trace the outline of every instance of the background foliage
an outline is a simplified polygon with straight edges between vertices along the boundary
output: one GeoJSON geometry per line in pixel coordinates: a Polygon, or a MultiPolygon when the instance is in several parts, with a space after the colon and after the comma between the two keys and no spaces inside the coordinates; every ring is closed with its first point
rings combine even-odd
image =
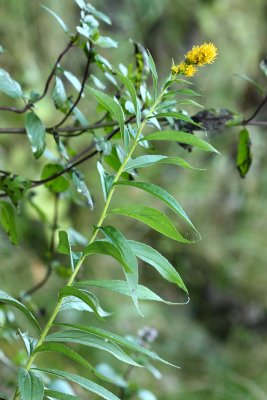
{"type": "MultiPolygon", "coordinates": [[[[266,308],[266,209],[265,205],[266,189],[265,130],[251,127],[254,159],[251,170],[243,181],[235,168],[235,157],[239,130],[232,127],[217,135],[209,134],[208,140],[222,152],[220,158],[194,152],[186,158],[194,165],[205,166],[208,171],[178,171],[174,168],[167,177],[163,170],[149,170],[153,181],[166,187],[179,198],[202,235],[202,241],[188,247],[167,242],[143,228],[126,221],[123,229],[151,244],[156,244],[178,268],[190,291],[191,302],[186,306],[176,308],[150,303],[143,306],[147,324],[158,329],[159,336],[154,346],[156,351],[172,362],[183,367],[180,371],[161,366],[162,381],[144,374],[144,386],[153,388],[159,399],[173,400],[180,399],[265,399],[267,391],[266,366],[267,359],[266,338],[267,315],[266,308]]],[[[213,41],[219,49],[218,62],[195,77],[196,88],[203,94],[202,105],[213,108],[223,107],[244,112],[249,115],[261,99],[254,87],[235,74],[246,74],[259,81],[264,91],[267,79],[259,68],[259,61],[265,57],[264,38],[266,34],[266,3],[262,0],[251,3],[243,1],[203,1],[191,0],[186,2],[161,0],[145,1],[97,1],[97,7],[106,11],[113,19],[113,35],[123,41],[118,50],[106,51],[112,60],[126,62],[131,55],[128,37],[139,41],[152,52],[162,74],[169,70],[172,58],[179,59],[192,44],[213,41]]],[[[1,44],[9,51],[1,55],[1,65],[26,86],[41,88],[44,78],[49,73],[48,67],[64,45],[64,36],[51,16],[40,9],[40,1],[19,0],[0,0],[1,16],[1,44]]],[[[49,232],[43,229],[32,209],[25,209],[29,219],[28,225],[22,219],[19,226],[21,246],[14,251],[1,230],[1,286],[15,296],[14,287],[22,291],[38,282],[45,272],[45,256],[49,232]]],[[[0,165],[29,177],[35,177],[35,163],[24,150],[25,142],[20,136],[13,140],[0,135],[0,165]]],[[[95,214],[66,203],[60,210],[60,223],[67,228],[73,226],[87,236],[95,214]]],[[[118,296],[119,311],[112,318],[113,329],[134,335],[142,326],[142,321],[137,315],[130,301],[121,303],[118,296]]],[[[52,295],[61,284],[61,278],[54,276],[41,291],[33,297],[40,315],[48,313],[55,300],[52,295]]],[[[62,15],[71,26],[75,26],[79,13],[71,0],[63,2],[46,1],[46,5],[62,15]]],[[[95,162],[90,162],[82,167],[90,189],[98,186],[97,174],[92,172],[95,162]]],[[[37,196],[42,209],[52,210],[54,200],[41,190],[37,196]]],[[[155,288],[162,284],[151,271],[143,271],[142,280],[153,283],[155,288]]],[[[20,124],[16,116],[2,114],[2,126],[20,124]]],[[[103,265],[95,264],[89,279],[98,278],[104,267],[106,276],[110,271],[103,265]]],[[[83,67],[73,53],[70,62],[77,75],[81,74],[83,67]]],[[[15,356],[7,345],[8,337],[1,337],[1,347],[11,358],[15,356]]],[[[53,119],[48,102],[41,115],[47,123],[53,119]]],[[[178,294],[160,286],[162,296],[174,300],[178,294]]],[[[3,362],[0,374],[12,380],[9,368],[3,362]]],[[[133,372],[131,376],[133,381],[141,374],[133,372]]],[[[95,362],[101,362],[99,354],[95,353],[95,362]]],[[[95,198],[97,214],[100,199],[95,198]]],[[[103,304],[108,310],[109,302],[108,297],[103,304]]],[[[99,190],[93,188],[92,193],[96,197],[99,190]]],[[[85,137],[79,145],[86,146],[85,137]]],[[[267,116],[263,109],[261,119],[267,116]]],[[[0,385],[0,390],[9,389],[0,385]]],[[[118,198],[118,203],[125,201],[118,198]]]]}

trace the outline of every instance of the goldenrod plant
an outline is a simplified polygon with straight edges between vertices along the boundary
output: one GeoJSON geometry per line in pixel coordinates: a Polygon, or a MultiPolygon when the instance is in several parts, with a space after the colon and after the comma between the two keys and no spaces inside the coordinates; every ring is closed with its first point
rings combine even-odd
{"type": "MultiPolygon", "coordinates": [[[[212,43],[205,43],[193,47],[179,64],[173,65],[165,79],[159,79],[153,56],[138,43],[134,43],[136,65],[112,64],[106,57],[107,49],[117,48],[117,42],[101,33],[101,24],[111,25],[110,18],[83,0],[75,0],[80,12],[80,20],[75,32],[71,32],[68,26],[54,11],[43,7],[57,20],[69,42],[56,59],[40,93],[33,90],[29,93],[4,69],[0,69],[0,91],[15,103],[0,107],[0,112],[17,114],[22,127],[2,127],[0,133],[25,135],[24,151],[31,151],[36,162],[35,180],[4,170],[0,170],[0,224],[13,245],[18,246],[20,237],[16,224],[17,214],[26,202],[37,212],[42,223],[47,224],[51,234],[47,260],[47,271],[44,279],[32,288],[19,288],[16,296],[0,291],[0,304],[6,314],[10,306],[18,309],[29,321],[28,330],[22,332],[19,326],[15,327],[28,354],[13,365],[10,392],[0,394],[0,399],[27,400],[58,399],[67,400],[91,398],[92,394],[108,400],[137,398],[142,399],[156,399],[152,393],[137,386],[130,387],[128,381],[107,370],[97,368],[90,363],[90,349],[95,348],[113,355],[117,360],[130,368],[151,369],[151,362],[170,364],[149,348],[156,336],[156,332],[146,327],[137,337],[129,339],[104,327],[95,326],[94,318],[106,321],[113,316],[101,307],[101,300],[96,297],[95,288],[102,288],[112,299],[112,292],[131,298],[137,313],[143,315],[141,301],[155,301],[169,303],[139,281],[139,260],[151,266],[168,282],[177,286],[185,296],[184,305],[188,300],[188,291],[175,265],[171,264],[160,251],[141,241],[127,239],[127,233],[120,231],[115,219],[131,218],[144,224],[159,234],[184,245],[192,243],[200,238],[200,234],[179,202],[165,189],[141,177],[142,169],[154,167],[167,168],[170,163],[178,168],[196,169],[177,154],[178,144],[194,148],[198,151],[219,153],[212,145],[192,132],[205,129],[205,124],[189,116],[179,103],[200,106],[192,97],[199,95],[189,87],[190,79],[200,67],[213,63],[217,56],[217,47],[212,43]],[[95,224],[88,228],[88,238],[73,230],[63,230],[58,217],[62,201],[73,202],[88,209],[88,214],[93,213],[95,187],[87,188],[87,179],[78,168],[90,159],[94,159],[102,189],[103,203],[95,224]],[[125,279],[84,280],[80,273],[84,262],[89,270],[91,255],[108,256],[121,267],[125,279]],[[56,274],[62,277],[62,284],[52,311],[48,312],[45,324],[40,322],[31,296],[38,291],[46,291],[46,284],[56,274]],[[136,203],[117,207],[113,196],[119,191],[133,190],[147,193],[168,207],[173,214],[171,218],[155,207],[136,203]],[[74,47],[86,58],[82,78],[75,76],[67,62],[67,56],[74,47]],[[34,194],[43,187],[54,200],[54,209],[47,219],[34,199],[34,194]],[[51,97],[57,118],[48,127],[41,118],[39,101],[51,97]],[[39,363],[40,354],[54,353],[67,358],[66,369],[55,369],[53,364],[39,363]],[[64,313],[64,322],[58,317],[68,310],[86,312],[83,324],[68,320],[68,313],[64,313]],[[86,133],[91,142],[85,148],[78,150],[72,149],[72,141],[78,141],[86,133]],[[174,142],[171,154],[162,154],[161,142],[174,142]],[[73,361],[81,366],[83,374],[73,373],[71,367],[73,361]],[[70,386],[52,386],[56,378],[74,385],[70,386]],[[87,347],[88,358],[80,355],[78,345],[87,347]],[[47,148],[48,136],[53,142],[53,158],[47,148]],[[77,97],[68,94],[67,84],[73,85],[77,97]],[[59,257],[68,257],[67,266],[63,267],[58,261],[59,257]],[[176,219],[184,222],[186,230],[178,228],[176,219]],[[77,385],[82,388],[81,394],[76,393],[77,385]],[[81,111],[80,104],[86,105],[81,111]]],[[[8,318],[3,321],[1,330],[8,329],[8,318]]]]}

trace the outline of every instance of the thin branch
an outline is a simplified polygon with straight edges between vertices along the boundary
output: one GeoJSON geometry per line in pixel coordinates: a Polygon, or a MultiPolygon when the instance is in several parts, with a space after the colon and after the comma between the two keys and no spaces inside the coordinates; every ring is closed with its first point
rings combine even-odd
{"type": "Polygon", "coordinates": [[[23,108],[9,107],[0,107],[0,111],[8,111],[20,114],[25,112],[32,107],[34,103],[36,103],[45,97],[48,91],[49,87],[57,68],[59,63],[63,57],[70,49],[74,44],[78,36],[77,34],[67,45],[64,50],[60,53],[46,81],[45,86],[43,92],[35,101],[26,103],[24,107],[23,108]]]}
{"type": "Polygon", "coordinates": [[[250,117],[242,122],[243,125],[246,125],[256,117],[259,112],[267,102],[267,93],[261,102],[251,116],[252,117],[250,117]]]}

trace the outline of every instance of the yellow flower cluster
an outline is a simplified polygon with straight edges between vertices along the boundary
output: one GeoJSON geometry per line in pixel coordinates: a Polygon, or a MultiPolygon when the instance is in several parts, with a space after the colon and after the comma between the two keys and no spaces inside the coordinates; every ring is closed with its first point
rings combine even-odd
{"type": "Polygon", "coordinates": [[[185,61],[177,65],[172,65],[172,72],[175,74],[181,74],[189,77],[194,75],[197,71],[197,67],[201,67],[207,64],[213,63],[218,53],[216,46],[212,43],[205,43],[199,46],[194,46],[185,56],[185,61]]]}

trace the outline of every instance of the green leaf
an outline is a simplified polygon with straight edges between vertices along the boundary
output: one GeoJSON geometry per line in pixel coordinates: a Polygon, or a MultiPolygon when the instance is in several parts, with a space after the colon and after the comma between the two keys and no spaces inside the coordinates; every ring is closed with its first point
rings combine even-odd
{"type": "Polygon", "coordinates": [[[106,317],[112,314],[106,312],[100,307],[99,302],[95,295],[85,290],[81,290],[76,287],[70,286],[65,286],[65,287],[61,289],[59,294],[59,298],[67,297],[71,296],[79,299],[84,303],[100,318],[106,317]]]}
{"type": "MultiPolygon", "coordinates": [[[[109,17],[105,14],[95,9],[91,4],[87,3],[86,5],[86,9],[89,13],[93,15],[97,18],[103,21],[109,25],[113,24],[112,23],[109,17]]],[[[82,0],[78,0],[80,1],[82,0]]]]}
{"type": "Polygon", "coordinates": [[[157,93],[158,80],[158,76],[155,64],[153,59],[152,56],[149,51],[147,51],[148,55],[148,62],[150,70],[152,75],[154,91],[154,97],[156,97],[157,93]]]}
{"type": "Polygon", "coordinates": [[[4,201],[0,201],[0,223],[3,228],[7,234],[10,240],[14,245],[18,245],[18,236],[15,218],[14,211],[13,207],[8,203],[4,201]]]}
{"type": "Polygon", "coordinates": [[[168,260],[157,251],[151,247],[145,244],[130,240],[129,243],[136,256],[143,260],[145,262],[154,267],[160,274],[163,278],[175,284],[181,288],[188,294],[188,291],[176,269],[172,266],[168,260]]]}
{"type": "Polygon", "coordinates": [[[195,122],[189,117],[181,113],[177,112],[163,112],[155,115],[155,116],[157,119],[161,118],[165,118],[169,117],[180,120],[184,121],[196,126],[201,127],[201,125],[195,122]]]}
{"type": "Polygon", "coordinates": [[[107,174],[104,169],[101,163],[101,162],[98,161],[97,164],[97,168],[100,176],[102,189],[104,200],[106,203],[107,198],[113,183],[114,177],[114,176],[107,174]]]}
{"type": "MultiPolygon", "coordinates": [[[[175,366],[173,367],[180,368],[166,361],[161,358],[155,353],[140,345],[136,342],[132,340],[127,339],[114,333],[98,328],[90,326],[91,327],[81,325],[65,324],[58,324],[58,326],[62,326],[74,329],[75,330],[91,334],[92,335],[100,337],[105,339],[105,343],[109,343],[109,341],[116,344],[127,348],[133,351],[147,356],[155,360],[157,360],[168,365],[175,366]]],[[[49,339],[58,333],[54,334],[51,334],[46,338],[49,339]]],[[[67,332],[67,336],[69,331],[64,331],[67,332]]]]}
{"type": "Polygon", "coordinates": [[[45,389],[44,393],[45,393],[46,396],[52,398],[56,400],[79,400],[81,399],[76,396],[64,393],[52,390],[45,389]]]}
{"type": "Polygon", "coordinates": [[[128,91],[130,95],[132,102],[133,103],[136,117],[137,126],[140,124],[141,120],[141,112],[139,103],[137,97],[136,91],[134,86],[130,79],[129,79],[119,71],[115,70],[117,76],[121,81],[124,85],[125,87],[128,91]]]}
{"type": "MultiPolygon", "coordinates": [[[[69,186],[69,183],[67,179],[62,175],[59,176],[47,182],[45,182],[45,187],[46,187],[53,193],[59,193],[63,192],[67,190],[69,186]]],[[[45,165],[42,172],[41,177],[42,180],[45,180],[64,171],[64,169],[60,164],[56,164],[50,163],[46,165],[45,165]]]]}
{"type": "Polygon", "coordinates": [[[2,302],[15,307],[24,313],[38,329],[39,331],[40,329],[39,325],[36,319],[29,309],[20,302],[14,298],[2,291],[0,291],[0,303],[2,302]]]}
{"type": "Polygon", "coordinates": [[[22,199],[25,193],[31,186],[31,181],[21,176],[10,174],[8,175],[0,176],[0,189],[4,191],[11,200],[15,207],[16,205],[17,207],[19,200],[21,200],[22,199]]]}
{"type": "Polygon", "coordinates": [[[84,367],[88,369],[96,376],[103,380],[107,381],[108,379],[101,374],[84,358],[78,353],[76,351],[69,347],[64,344],[57,342],[58,343],[50,342],[44,342],[43,344],[37,347],[35,353],[46,352],[54,352],[62,354],[71,359],[75,361],[84,367]]]}
{"type": "Polygon", "coordinates": [[[54,102],[56,108],[63,112],[66,112],[68,108],[67,99],[67,95],[65,90],[64,85],[61,79],[57,76],[55,78],[55,82],[52,94],[52,98],[54,102]]]}
{"type": "Polygon", "coordinates": [[[9,398],[2,392],[0,392],[0,400],[9,400],[9,398]]]}
{"type": "Polygon", "coordinates": [[[137,363],[129,356],[116,344],[112,341],[101,338],[102,339],[92,337],[92,333],[78,329],[74,329],[72,330],[66,330],[58,332],[55,332],[47,336],[46,343],[55,342],[57,343],[62,342],[73,343],[78,344],[84,346],[96,348],[109,353],[119,360],[127,364],[139,367],[141,366],[137,363]]]}
{"type": "Polygon", "coordinates": [[[102,240],[96,240],[90,244],[86,247],[83,254],[84,256],[88,256],[91,254],[99,254],[112,256],[114,258],[122,265],[126,272],[131,272],[131,271],[130,267],[126,264],[119,250],[112,243],[102,240]]]}
{"type": "Polygon", "coordinates": [[[91,209],[89,210],[93,210],[94,206],[92,198],[89,190],[84,180],[83,174],[79,171],[78,172],[77,170],[72,172],[72,179],[73,183],[76,188],[78,193],[82,195],[84,197],[86,201],[86,205],[91,209]]]}
{"type": "Polygon", "coordinates": [[[119,43],[109,37],[105,36],[99,36],[97,40],[93,42],[97,45],[103,48],[117,48],[119,43]]]}
{"type": "Polygon", "coordinates": [[[67,372],[54,369],[49,369],[39,368],[35,370],[37,370],[50,374],[55,375],[59,377],[64,378],[73,382],[79,385],[88,391],[96,394],[102,398],[106,399],[107,400],[119,400],[119,398],[101,386],[91,381],[86,378],[67,372]]]}
{"type": "Polygon", "coordinates": [[[19,371],[18,385],[20,397],[21,400],[42,400],[44,395],[44,386],[42,381],[40,377],[36,376],[32,371],[28,371],[21,367],[20,366],[19,371]]]}
{"type": "Polygon", "coordinates": [[[123,185],[135,187],[145,191],[149,193],[155,197],[160,199],[162,201],[177,214],[186,221],[197,234],[198,238],[200,238],[200,234],[199,233],[191,221],[186,213],[176,199],[169,193],[165,190],[158,186],[150,183],[141,182],[127,181],[118,181],[114,184],[119,185],[123,185]]]}
{"type": "Polygon", "coordinates": [[[35,158],[37,159],[42,155],[44,151],[46,146],[45,139],[46,130],[44,125],[43,123],[37,115],[32,111],[26,114],[25,126],[28,138],[31,144],[32,151],[34,155],[35,158]]]}
{"type": "Polygon", "coordinates": [[[168,164],[172,164],[177,165],[183,168],[187,169],[204,170],[192,166],[183,159],[179,157],[169,157],[161,155],[144,155],[128,161],[124,169],[124,171],[128,171],[128,170],[141,168],[145,167],[150,166],[157,163],[168,164]]]}
{"type": "Polygon", "coordinates": [[[123,137],[124,133],[124,115],[121,106],[114,100],[111,97],[104,93],[95,89],[86,86],[88,90],[95,98],[100,105],[111,113],[119,124],[122,137],[123,137]]]}
{"type": "Polygon", "coordinates": [[[192,145],[202,150],[214,152],[219,154],[219,152],[211,145],[207,142],[202,139],[195,136],[189,133],[180,131],[171,130],[168,130],[164,131],[154,132],[147,135],[143,138],[139,139],[139,141],[146,140],[151,141],[149,140],[174,141],[181,143],[192,145]]]}
{"type": "Polygon", "coordinates": [[[82,86],[78,78],[75,76],[69,71],[66,71],[65,69],[64,74],[67,79],[76,90],[78,92],[80,92],[82,87],[82,86]]]}
{"type": "Polygon", "coordinates": [[[138,300],[136,294],[137,287],[138,283],[138,265],[137,260],[128,242],[125,238],[120,231],[111,226],[104,227],[99,228],[104,234],[109,242],[110,242],[117,248],[120,253],[125,264],[129,267],[130,271],[125,271],[125,274],[130,292],[134,303],[140,314],[140,311],[138,305],[138,300]]]}
{"type": "Polygon", "coordinates": [[[132,218],[136,219],[142,222],[164,235],[177,241],[184,243],[191,243],[193,242],[183,237],[176,229],[170,220],[166,215],[159,211],[155,209],[149,207],[141,206],[131,206],[129,207],[112,209],[107,215],[112,215],[116,214],[128,216],[132,218]]]}
{"type": "Polygon", "coordinates": [[[248,130],[245,128],[240,131],[239,135],[239,139],[237,157],[236,165],[238,170],[241,177],[244,178],[248,172],[251,165],[252,159],[251,147],[251,143],[248,130]]]}
{"type": "Polygon", "coordinates": [[[23,93],[21,87],[19,83],[12,79],[8,72],[1,68],[0,69],[0,91],[13,98],[23,97],[23,93]]]}
{"type": "MultiPolygon", "coordinates": [[[[76,287],[95,287],[104,289],[109,290],[116,293],[127,296],[131,296],[131,294],[127,282],[119,280],[86,280],[84,281],[80,281],[75,284],[76,287]]],[[[152,301],[162,302],[166,304],[174,305],[183,304],[187,303],[176,303],[167,301],[163,299],[151,290],[143,285],[137,285],[136,295],[139,300],[152,301]]]]}
{"type": "Polygon", "coordinates": [[[44,9],[54,17],[58,22],[66,34],[67,33],[69,32],[69,29],[63,20],[53,11],[47,7],[43,5],[40,6],[44,9]]]}
{"type": "Polygon", "coordinates": [[[62,230],[58,232],[59,236],[59,243],[57,249],[59,253],[69,255],[70,257],[71,266],[72,270],[73,271],[78,260],[80,260],[81,256],[82,253],[78,252],[73,252],[71,248],[71,241],[70,241],[68,232],[62,230]]]}
{"type": "Polygon", "coordinates": [[[202,94],[200,94],[190,89],[179,89],[175,92],[180,95],[180,94],[184,95],[195,96],[202,96],[202,94]]]}

